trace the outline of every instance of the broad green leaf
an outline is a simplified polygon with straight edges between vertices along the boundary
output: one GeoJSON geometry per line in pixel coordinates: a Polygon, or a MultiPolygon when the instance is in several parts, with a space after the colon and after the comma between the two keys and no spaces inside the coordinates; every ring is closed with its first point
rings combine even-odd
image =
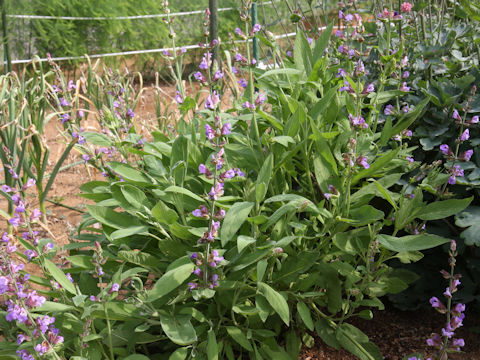
{"type": "Polygon", "coordinates": [[[262,281],[266,270],[268,265],[268,261],[265,259],[261,259],[257,264],[257,282],[261,282],[262,281]]]}
{"type": "Polygon", "coordinates": [[[177,314],[173,315],[169,315],[163,314],[160,318],[161,325],[163,330],[170,340],[176,344],[183,346],[191,344],[197,341],[197,336],[194,328],[190,321],[190,316],[177,314]]]}
{"type": "Polygon", "coordinates": [[[383,219],[385,215],[383,212],[377,209],[370,205],[365,205],[358,208],[355,208],[350,211],[349,217],[356,221],[351,225],[356,226],[362,226],[383,219]]]}
{"type": "Polygon", "coordinates": [[[168,359],[169,360],[184,360],[187,358],[188,352],[188,348],[186,347],[181,347],[183,348],[179,348],[172,353],[168,359]]]}
{"type": "Polygon", "coordinates": [[[47,270],[54,279],[66,290],[72,294],[77,295],[75,287],[70,280],[66,277],[65,273],[49,260],[45,258],[44,263],[44,264],[47,270]]]}
{"type": "Polygon", "coordinates": [[[256,297],[255,298],[255,305],[257,309],[259,312],[259,316],[264,324],[270,314],[270,307],[267,300],[261,295],[257,293],[256,297]]]}
{"type": "Polygon", "coordinates": [[[208,331],[207,350],[207,359],[210,360],[218,360],[219,358],[219,351],[215,333],[212,329],[208,331]]]}
{"type": "Polygon", "coordinates": [[[178,186],[170,186],[163,191],[168,192],[172,192],[178,194],[182,194],[190,197],[191,198],[200,202],[204,202],[204,201],[201,197],[189,190],[178,186]]]}
{"type": "Polygon", "coordinates": [[[86,142],[94,145],[107,147],[111,147],[113,144],[111,140],[105,135],[101,133],[93,132],[83,132],[81,135],[86,138],[86,142]]]}
{"type": "Polygon", "coordinates": [[[221,232],[221,242],[223,246],[230,241],[243,224],[247,218],[250,212],[254,205],[254,203],[250,202],[237,202],[230,208],[226,214],[222,225],[221,232]]]}
{"type": "Polygon", "coordinates": [[[167,294],[172,291],[178,287],[191,276],[191,274],[194,269],[193,263],[188,264],[183,265],[168,271],[157,281],[153,287],[148,293],[148,300],[153,301],[167,294]]]}
{"type": "Polygon", "coordinates": [[[245,349],[250,352],[253,351],[251,344],[247,338],[244,334],[239,328],[232,326],[226,326],[227,333],[229,334],[231,338],[245,349]]]}
{"type": "Polygon", "coordinates": [[[256,202],[259,203],[263,200],[267,192],[271,177],[272,177],[272,173],[274,162],[274,158],[272,153],[266,159],[258,175],[256,183],[256,202]]]}
{"type": "Polygon", "coordinates": [[[461,233],[461,237],[465,240],[465,245],[473,245],[480,246],[480,206],[471,206],[467,208],[467,209],[456,215],[456,219],[455,224],[460,227],[468,228],[461,233]]]}
{"type": "Polygon", "coordinates": [[[266,71],[266,72],[259,77],[258,76],[258,80],[275,75],[298,75],[302,73],[302,71],[294,68],[284,68],[280,69],[275,69],[266,71]]]}
{"type": "Polygon", "coordinates": [[[153,186],[153,184],[149,177],[143,173],[135,169],[130,165],[119,162],[111,161],[113,162],[109,162],[109,166],[120,176],[126,180],[136,183],[153,186]]]}
{"type": "Polygon", "coordinates": [[[289,325],[290,319],[290,313],[287,301],[286,301],[282,295],[268,285],[260,281],[258,284],[257,292],[265,297],[270,305],[277,313],[287,326],[289,325]]]}
{"type": "Polygon", "coordinates": [[[310,331],[314,331],[314,324],[311,315],[310,310],[309,310],[307,305],[303,302],[299,301],[297,304],[297,310],[300,315],[301,318],[305,325],[310,331]]]}
{"type": "Polygon", "coordinates": [[[320,37],[316,40],[313,55],[313,62],[315,62],[322,58],[327,47],[331,36],[334,24],[334,22],[332,22],[322,31],[320,37]]]}
{"type": "Polygon", "coordinates": [[[281,136],[277,136],[272,139],[272,141],[278,143],[287,148],[288,148],[289,144],[290,143],[294,144],[296,143],[294,139],[292,137],[283,135],[281,136]]]}
{"type": "Polygon", "coordinates": [[[138,219],[126,213],[120,213],[113,210],[109,208],[95,205],[86,205],[89,214],[95,219],[101,223],[116,229],[123,229],[132,226],[142,226],[138,219]]]}
{"type": "Polygon", "coordinates": [[[110,234],[110,238],[113,240],[121,239],[127,237],[129,237],[133,235],[144,233],[148,231],[148,226],[140,225],[142,226],[134,226],[123,229],[121,229],[117,230],[110,234]]]}
{"type": "Polygon", "coordinates": [[[435,247],[441,245],[450,241],[450,240],[436,235],[430,234],[424,234],[404,236],[399,238],[383,234],[378,234],[376,240],[386,248],[390,250],[395,251],[400,253],[408,251],[418,251],[427,249],[435,247]]]}
{"type": "Polygon", "coordinates": [[[147,356],[139,354],[133,354],[121,359],[124,360],[150,360],[147,356]]]}
{"type": "Polygon", "coordinates": [[[374,179],[374,183],[375,185],[382,195],[382,197],[390,203],[395,210],[399,209],[398,208],[395,202],[390,195],[390,194],[386,188],[379,182],[375,180],[374,179]]]}
{"type": "Polygon", "coordinates": [[[329,320],[323,318],[319,318],[315,324],[315,330],[317,334],[327,345],[332,347],[336,349],[340,349],[340,344],[336,337],[335,327],[335,323],[333,323],[329,320]]]}
{"type": "Polygon", "coordinates": [[[472,197],[464,199],[453,199],[442,201],[437,201],[432,203],[425,206],[421,212],[418,217],[423,220],[432,220],[443,219],[456,214],[468,207],[468,206],[474,198],[472,197]]]}
{"type": "Polygon", "coordinates": [[[71,312],[75,310],[74,306],[64,304],[50,301],[45,301],[41,307],[35,309],[36,312],[49,312],[58,313],[67,311],[71,312]]]}
{"type": "Polygon", "coordinates": [[[256,238],[255,240],[254,238],[242,235],[239,235],[237,238],[237,248],[239,253],[241,253],[245,247],[246,248],[249,245],[256,242],[256,238]]]}
{"type": "Polygon", "coordinates": [[[125,198],[132,206],[138,210],[143,210],[144,206],[148,207],[149,206],[149,202],[144,192],[135,186],[126,184],[120,187],[122,193],[125,198]]]}
{"type": "Polygon", "coordinates": [[[378,171],[384,170],[385,166],[391,162],[395,158],[398,153],[400,149],[396,149],[388,152],[384,155],[378,158],[372,163],[368,169],[364,169],[360,171],[353,177],[352,181],[352,185],[356,184],[362,179],[370,176],[374,176],[378,171]]]}
{"type": "Polygon", "coordinates": [[[153,268],[157,267],[159,264],[159,259],[153,255],[149,253],[135,250],[119,250],[118,253],[118,257],[123,260],[137,265],[153,268]]]}
{"type": "Polygon", "coordinates": [[[154,207],[151,211],[156,220],[161,223],[166,225],[170,225],[174,223],[178,220],[179,216],[178,216],[177,212],[170,208],[164,203],[160,200],[154,207]]]}
{"type": "Polygon", "coordinates": [[[357,356],[362,360],[379,360],[383,358],[381,355],[379,356],[378,352],[372,353],[370,348],[365,345],[368,343],[368,337],[359,330],[353,326],[345,323],[337,327],[336,332],[336,337],[340,344],[344,348],[353,354],[357,356]]]}

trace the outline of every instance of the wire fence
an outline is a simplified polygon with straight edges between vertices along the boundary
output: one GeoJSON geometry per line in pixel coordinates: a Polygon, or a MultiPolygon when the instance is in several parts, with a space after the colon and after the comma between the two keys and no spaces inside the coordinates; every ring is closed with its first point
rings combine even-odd
{"type": "MultiPolygon", "coordinates": [[[[7,14],[6,17],[10,19],[37,20],[52,20],[75,21],[110,21],[135,20],[159,18],[188,16],[204,14],[206,10],[195,10],[186,12],[175,12],[169,13],[128,16],[105,17],[107,16],[91,17],[65,16],[48,16],[38,15],[16,14],[7,14]]],[[[162,48],[136,50],[96,54],[77,56],[52,57],[51,59],[55,61],[71,61],[80,60],[88,58],[98,58],[123,56],[158,53],[175,50],[171,48],[162,47],[162,48]]],[[[48,61],[48,58],[41,58],[35,55],[32,59],[18,59],[10,60],[10,65],[23,64],[27,64],[34,61],[39,62],[43,62],[48,61]]],[[[202,48],[198,45],[191,44],[177,47],[187,50],[197,49],[202,48]]],[[[218,12],[223,12],[237,10],[237,7],[227,7],[223,8],[218,8],[218,12]]],[[[294,36],[297,33],[285,33],[274,38],[286,38],[294,36]]],[[[281,1],[281,0],[264,1],[262,4],[268,6],[281,1]]],[[[4,59],[3,63],[5,66],[8,62],[8,59],[4,59]]],[[[9,45],[5,43],[5,49],[9,45]]]]}

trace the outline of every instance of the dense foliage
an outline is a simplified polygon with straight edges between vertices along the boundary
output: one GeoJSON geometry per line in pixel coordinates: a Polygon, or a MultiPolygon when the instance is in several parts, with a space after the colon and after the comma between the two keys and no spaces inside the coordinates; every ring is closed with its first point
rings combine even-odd
{"type": "MultiPolygon", "coordinates": [[[[91,65],[78,81],[67,81],[58,65],[49,60],[49,71],[35,70],[31,79],[18,80],[15,75],[3,76],[2,108],[4,116],[1,157],[6,176],[0,192],[9,202],[9,210],[0,213],[10,224],[2,239],[0,292],[5,298],[0,324],[5,341],[1,345],[3,357],[74,359],[297,359],[302,344],[311,346],[314,332],[329,346],[346,349],[361,359],[382,359],[382,354],[364,333],[347,321],[353,317],[372,318],[372,308],[384,309],[382,296],[400,293],[418,278],[417,274],[397,264],[417,263],[429,250],[444,244],[448,247],[450,270],[441,273],[450,282],[445,292],[446,304],[432,296],[431,305],[448,317],[444,329],[427,340],[441,358],[464,347],[464,340],[454,338],[454,331],[462,325],[467,297],[461,294],[460,276],[454,272],[459,249],[478,245],[475,233],[478,196],[475,174],[479,165],[475,135],[478,118],[478,61],[468,55],[478,43],[478,22],[469,23],[466,13],[479,16],[472,6],[449,8],[440,3],[436,14],[425,18],[425,7],[403,3],[397,11],[380,8],[375,21],[366,22],[349,4],[341,4],[338,29],[331,23],[325,31],[310,30],[326,18],[306,18],[294,8],[290,18],[297,28],[294,46],[286,49],[249,17],[249,3],[241,11],[242,26],[234,30],[236,43],[222,53],[223,64],[213,61],[211,52],[219,43],[203,40],[205,52],[197,70],[191,76],[203,90],[190,97],[182,77],[182,49],[164,54],[177,85],[174,108],[157,104],[159,127],[144,135],[136,124],[135,108],[141,93],[141,76],[106,69],[101,77],[91,65]],[[80,151],[83,164],[102,173],[104,180],[87,182],[81,188],[81,196],[93,201],[70,243],[61,249],[37,233],[38,226],[45,227],[40,210],[31,208],[26,200],[27,189],[35,185],[42,201],[60,167],[60,163],[44,182],[48,150],[42,146],[39,129],[56,116],[70,145],[80,151]],[[259,69],[247,42],[257,36],[274,62],[259,69]],[[39,266],[44,276],[27,275],[13,255],[18,249],[18,256],[39,266]],[[84,131],[82,126],[91,112],[102,132],[84,131]],[[17,118],[21,120],[23,142],[16,142],[17,118]],[[426,130],[429,124],[440,128],[434,135],[426,130]],[[456,225],[470,228],[463,232],[451,222],[456,214],[456,225]],[[50,116],[44,115],[47,105],[55,112],[50,116]],[[163,121],[174,118],[174,127],[163,121]],[[435,16],[440,27],[433,30],[435,16]]],[[[202,21],[207,28],[209,21],[208,11],[202,21]]]]}

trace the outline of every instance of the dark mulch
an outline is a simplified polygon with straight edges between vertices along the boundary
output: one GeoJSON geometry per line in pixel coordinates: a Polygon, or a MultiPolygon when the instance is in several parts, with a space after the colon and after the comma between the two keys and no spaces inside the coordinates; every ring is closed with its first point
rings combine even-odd
{"type": "MultiPolygon", "coordinates": [[[[409,312],[404,312],[388,306],[386,310],[380,311],[374,311],[374,318],[370,320],[356,319],[351,322],[368,335],[371,341],[379,347],[386,360],[401,360],[405,356],[415,352],[424,353],[434,359],[432,349],[427,346],[426,341],[427,337],[433,332],[439,333],[444,325],[445,317],[432,309],[425,309],[409,312]]],[[[448,357],[453,360],[480,360],[480,315],[468,310],[468,305],[463,326],[456,331],[456,337],[464,338],[466,345],[463,353],[453,354],[448,357]]],[[[343,350],[337,350],[324,344],[320,338],[316,337],[314,346],[310,349],[305,347],[301,352],[300,360],[318,360],[322,359],[339,360],[352,360],[357,358],[343,350]]]]}

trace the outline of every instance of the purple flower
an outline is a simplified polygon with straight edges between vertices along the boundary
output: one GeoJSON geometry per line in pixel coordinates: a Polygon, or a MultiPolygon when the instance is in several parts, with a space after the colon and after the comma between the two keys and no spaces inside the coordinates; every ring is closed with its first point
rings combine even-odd
{"type": "Polygon", "coordinates": [[[2,185],[1,188],[2,191],[6,193],[12,192],[15,190],[7,185],[2,185]]]}
{"type": "Polygon", "coordinates": [[[453,331],[449,331],[447,328],[447,330],[444,328],[442,328],[442,335],[448,337],[446,338],[451,338],[454,334],[454,332],[453,331]]]}
{"type": "Polygon", "coordinates": [[[42,213],[39,209],[35,208],[32,212],[30,216],[30,221],[35,221],[39,219],[42,213]]]}
{"type": "Polygon", "coordinates": [[[454,310],[456,313],[460,313],[464,312],[466,308],[464,304],[460,303],[459,303],[455,306],[454,310]]]}
{"type": "Polygon", "coordinates": [[[243,32],[240,28],[237,27],[235,30],[235,32],[237,35],[242,37],[245,36],[243,32]]]}
{"type": "Polygon", "coordinates": [[[453,347],[464,347],[465,345],[464,339],[460,338],[461,339],[453,339],[452,344],[453,347]]]}
{"type": "Polygon", "coordinates": [[[401,87],[400,88],[401,91],[406,92],[410,91],[411,88],[407,86],[407,83],[405,82],[403,82],[401,87]]]}
{"type": "Polygon", "coordinates": [[[234,168],[234,170],[237,176],[244,177],[245,177],[245,173],[243,173],[240,169],[236,168],[234,168]]]}
{"type": "Polygon", "coordinates": [[[348,53],[349,59],[352,59],[355,55],[355,51],[354,49],[350,49],[349,51],[348,49],[348,53]]]}
{"type": "Polygon", "coordinates": [[[243,108],[248,109],[255,110],[255,104],[253,104],[248,101],[247,101],[243,103],[242,106],[243,108]]]}
{"type": "Polygon", "coordinates": [[[256,106],[260,106],[265,103],[265,102],[267,99],[267,97],[265,93],[259,93],[255,101],[256,106]]]}
{"type": "Polygon", "coordinates": [[[178,91],[176,91],[176,96],[175,94],[174,100],[175,100],[177,104],[181,104],[183,103],[183,99],[181,93],[178,91]]]}
{"type": "Polygon", "coordinates": [[[450,293],[450,289],[448,286],[443,294],[445,296],[451,298],[452,296],[451,291],[450,293]]]}
{"type": "Polygon", "coordinates": [[[49,351],[50,347],[48,343],[47,342],[43,342],[39,344],[37,344],[34,348],[34,350],[39,354],[37,355],[42,356],[49,351]]]}
{"type": "Polygon", "coordinates": [[[466,129],[462,134],[460,137],[460,141],[465,141],[469,139],[470,138],[469,129],[466,129]]]}
{"type": "Polygon", "coordinates": [[[215,135],[215,131],[214,130],[209,124],[205,124],[205,131],[207,139],[210,140],[214,139],[215,135]]]}
{"type": "Polygon", "coordinates": [[[257,23],[258,24],[255,24],[252,28],[251,32],[254,33],[259,32],[261,29],[261,25],[257,23]]]}
{"type": "Polygon", "coordinates": [[[45,316],[41,318],[37,318],[36,322],[40,330],[44,335],[47,330],[48,330],[49,325],[53,324],[55,322],[55,318],[47,315],[45,315],[45,316]]]}
{"type": "Polygon", "coordinates": [[[411,163],[413,163],[415,161],[413,157],[408,157],[407,155],[406,160],[409,161],[411,163]]]}
{"type": "Polygon", "coordinates": [[[367,161],[368,160],[366,156],[361,155],[357,160],[357,163],[362,166],[366,169],[368,169],[370,166],[367,161]]]}
{"type": "Polygon", "coordinates": [[[373,83],[369,83],[371,84],[368,84],[366,88],[362,91],[362,94],[366,94],[370,93],[374,91],[374,87],[373,83]]]}
{"type": "Polygon", "coordinates": [[[224,136],[229,135],[231,133],[232,125],[229,123],[225,123],[222,128],[221,133],[224,136]]]}
{"type": "Polygon", "coordinates": [[[235,61],[243,63],[247,63],[247,60],[242,54],[238,53],[235,56],[235,61]]]}
{"type": "Polygon", "coordinates": [[[21,359],[22,360],[35,360],[35,359],[27,350],[23,349],[21,350],[17,350],[16,353],[21,359]]]}
{"type": "Polygon", "coordinates": [[[14,214],[16,215],[8,220],[9,224],[13,226],[18,226],[23,222],[21,218],[16,214],[14,214]]]}
{"type": "Polygon", "coordinates": [[[337,37],[342,38],[344,35],[342,31],[340,30],[336,30],[335,35],[334,33],[335,37],[337,37]]]}
{"type": "Polygon", "coordinates": [[[195,79],[200,82],[206,82],[206,79],[203,74],[199,71],[198,71],[193,74],[195,79]]]}
{"type": "Polygon", "coordinates": [[[230,169],[228,170],[224,173],[222,174],[222,178],[231,179],[236,175],[233,169],[230,169]]]}
{"type": "Polygon", "coordinates": [[[442,308],[444,307],[440,300],[436,297],[432,297],[431,299],[430,297],[430,303],[433,308],[442,308]]]}
{"type": "Polygon", "coordinates": [[[70,104],[67,100],[62,97],[62,98],[59,99],[59,105],[63,107],[70,106],[70,104]]]}
{"type": "Polygon", "coordinates": [[[214,81],[218,81],[219,79],[223,78],[224,75],[222,71],[218,70],[217,70],[214,75],[213,78],[214,81]]]}
{"type": "Polygon", "coordinates": [[[217,106],[220,101],[220,98],[216,91],[214,90],[212,94],[209,94],[205,103],[205,108],[212,110],[214,110],[217,106]]]}
{"type": "Polygon", "coordinates": [[[471,124],[475,124],[479,123],[479,116],[477,115],[478,116],[473,116],[471,120],[469,121],[471,124]]]}
{"type": "Polygon", "coordinates": [[[440,144],[440,149],[444,155],[449,156],[452,154],[452,153],[448,145],[446,144],[442,144],[441,146],[440,144]]]}
{"type": "Polygon", "coordinates": [[[210,200],[218,200],[218,198],[222,196],[224,192],[223,187],[223,183],[218,183],[214,186],[216,187],[212,187],[211,190],[208,195],[210,200]]]}
{"type": "Polygon", "coordinates": [[[68,121],[70,120],[70,115],[66,113],[64,114],[62,114],[61,117],[62,118],[61,123],[63,124],[68,121]]]}
{"type": "Polygon", "coordinates": [[[452,118],[458,121],[461,121],[461,115],[460,117],[459,113],[455,108],[452,115],[452,118]]]}
{"type": "Polygon", "coordinates": [[[111,288],[109,292],[110,294],[114,292],[118,292],[120,287],[118,283],[113,283],[111,288]]]}
{"type": "Polygon", "coordinates": [[[87,154],[83,154],[82,156],[82,160],[83,159],[85,164],[92,158],[88,155],[87,154]]]}
{"type": "Polygon", "coordinates": [[[23,253],[27,256],[27,257],[29,261],[33,259],[32,258],[37,256],[38,255],[34,250],[28,249],[23,253]]]}
{"type": "Polygon", "coordinates": [[[344,17],[347,22],[349,22],[353,21],[354,18],[352,14],[348,14],[344,17]]]}
{"type": "Polygon", "coordinates": [[[352,126],[358,128],[364,128],[364,129],[368,128],[368,124],[365,121],[363,117],[359,116],[354,116],[351,114],[350,113],[348,117],[352,126]]]}
{"type": "Polygon", "coordinates": [[[243,88],[246,88],[248,85],[247,80],[243,78],[242,78],[238,80],[238,84],[243,88]]]}
{"type": "Polygon", "coordinates": [[[342,68],[340,68],[339,67],[338,72],[336,76],[337,78],[341,77],[345,77],[347,75],[346,71],[342,68]]]}
{"type": "Polygon", "coordinates": [[[207,170],[206,166],[204,164],[200,164],[199,167],[199,173],[202,174],[206,174],[207,170]]]}
{"type": "Polygon", "coordinates": [[[126,117],[132,118],[136,115],[135,114],[131,108],[130,107],[127,111],[126,115],[128,116],[126,117]]]}
{"type": "Polygon", "coordinates": [[[408,64],[408,60],[409,62],[408,56],[405,56],[405,58],[404,56],[400,62],[400,66],[403,67],[407,66],[408,64]]]}
{"type": "Polygon", "coordinates": [[[408,78],[410,74],[409,71],[404,71],[402,75],[402,79],[406,79],[408,78]]]}
{"type": "Polygon", "coordinates": [[[202,70],[207,70],[209,67],[209,61],[211,57],[211,53],[207,52],[208,53],[205,53],[200,64],[199,63],[199,68],[202,70]]]}

